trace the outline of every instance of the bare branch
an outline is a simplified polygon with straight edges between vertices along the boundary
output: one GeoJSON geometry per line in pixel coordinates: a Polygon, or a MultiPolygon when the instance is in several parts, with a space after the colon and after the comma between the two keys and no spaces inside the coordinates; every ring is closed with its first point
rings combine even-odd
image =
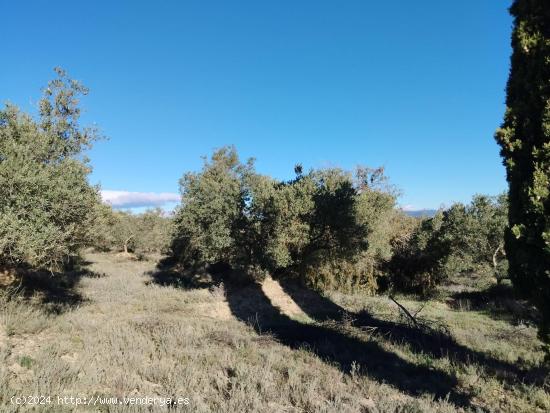
{"type": "Polygon", "coordinates": [[[403,312],[413,323],[416,327],[419,327],[419,324],[415,317],[401,304],[395,300],[392,296],[389,296],[390,300],[392,300],[403,312]]]}

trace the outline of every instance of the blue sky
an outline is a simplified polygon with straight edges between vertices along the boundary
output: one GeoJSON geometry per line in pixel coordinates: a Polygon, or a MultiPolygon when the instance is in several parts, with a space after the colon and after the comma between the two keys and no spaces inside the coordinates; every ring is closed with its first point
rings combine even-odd
{"type": "Polygon", "coordinates": [[[97,123],[109,140],[98,143],[90,154],[94,171],[90,179],[107,190],[152,193],[177,193],[178,180],[185,171],[200,169],[202,156],[225,144],[235,144],[242,157],[256,156],[258,171],[283,179],[292,177],[294,163],[301,162],[305,168],[329,166],[352,168],[356,165],[384,166],[392,182],[404,192],[399,203],[418,209],[469,200],[474,193],[498,194],[507,187],[493,134],[504,113],[504,90],[509,68],[511,18],[506,11],[510,2],[497,0],[437,1],[350,1],[104,1],[2,1],[2,63],[0,67],[0,101],[10,101],[33,111],[41,88],[53,75],[52,67],[61,66],[92,89],[85,101],[84,123],[97,123]]]}

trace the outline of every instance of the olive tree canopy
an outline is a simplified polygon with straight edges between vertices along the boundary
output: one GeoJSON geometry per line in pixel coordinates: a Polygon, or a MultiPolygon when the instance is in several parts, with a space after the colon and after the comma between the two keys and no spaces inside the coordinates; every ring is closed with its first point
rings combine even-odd
{"type": "Polygon", "coordinates": [[[7,105],[0,112],[0,264],[13,266],[26,265],[35,268],[53,270],[60,269],[74,257],[82,246],[86,245],[90,237],[89,228],[94,216],[95,207],[100,201],[98,189],[90,185],[87,180],[90,168],[82,153],[98,136],[96,130],[83,128],[79,124],[79,97],[89,92],[79,82],[69,79],[63,70],[56,69],[57,78],[48,84],[39,105],[39,118],[35,119],[12,105],[7,105]]]}

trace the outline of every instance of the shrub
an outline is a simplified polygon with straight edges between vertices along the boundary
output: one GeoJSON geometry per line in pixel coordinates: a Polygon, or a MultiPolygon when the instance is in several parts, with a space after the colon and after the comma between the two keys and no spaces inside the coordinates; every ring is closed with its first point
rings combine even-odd
{"type": "Polygon", "coordinates": [[[317,257],[313,259],[311,264],[305,266],[301,278],[301,280],[310,286],[318,290],[325,291],[335,290],[347,293],[352,293],[360,291],[369,294],[373,294],[378,290],[379,278],[381,274],[378,261],[366,252],[364,252],[354,257],[346,259],[341,257],[317,257]]]}
{"type": "Polygon", "coordinates": [[[111,206],[99,202],[95,207],[93,217],[93,222],[91,227],[92,231],[92,245],[96,250],[106,252],[119,247],[115,234],[115,230],[117,223],[116,215],[111,206]]]}
{"type": "Polygon", "coordinates": [[[461,274],[490,274],[499,279],[505,272],[506,261],[502,251],[506,226],[507,201],[505,196],[492,197],[477,195],[469,205],[454,204],[447,210],[438,212],[434,217],[426,219],[401,241],[394,243],[394,254],[386,267],[391,275],[393,288],[426,292],[434,288],[437,284],[461,274]]]}
{"type": "Polygon", "coordinates": [[[373,293],[377,287],[377,279],[380,275],[380,259],[390,251],[386,227],[391,220],[395,203],[395,191],[388,185],[381,169],[358,168],[354,174],[335,168],[315,170],[304,176],[299,169],[296,180],[276,185],[269,208],[259,209],[270,211],[268,223],[271,230],[262,237],[267,243],[262,247],[270,264],[270,272],[289,274],[310,285],[320,289],[350,290],[359,288],[373,293]]]}

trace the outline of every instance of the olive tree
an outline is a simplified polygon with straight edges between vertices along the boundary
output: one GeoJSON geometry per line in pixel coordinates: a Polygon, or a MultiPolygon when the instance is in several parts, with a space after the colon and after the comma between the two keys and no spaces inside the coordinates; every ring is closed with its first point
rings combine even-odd
{"type": "Polygon", "coordinates": [[[99,202],[98,188],[91,186],[87,179],[90,169],[87,159],[82,154],[98,136],[95,130],[80,127],[79,97],[89,92],[79,82],[69,79],[63,70],[56,69],[57,77],[48,84],[40,101],[38,119],[33,118],[12,105],[7,105],[0,112],[0,264],[11,266],[24,265],[39,269],[60,270],[76,256],[80,248],[90,242],[90,229],[94,216],[95,207],[99,202]]]}
{"type": "Polygon", "coordinates": [[[172,250],[179,261],[186,265],[200,265],[220,263],[235,267],[241,265],[246,258],[242,240],[246,230],[245,208],[249,193],[246,183],[246,176],[253,172],[253,161],[249,160],[245,165],[240,162],[235,148],[225,147],[213,153],[211,160],[204,159],[203,171],[196,173],[186,173],[180,181],[181,205],[175,215],[175,237],[172,243],[172,250]]]}
{"type": "Polygon", "coordinates": [[[95,235],[93,245],[96,249],[104,251],[114,251],[126,253],[149,254],[154,253],[163,254],[168,251],[172,230],[172,219],[166,216],[161,208],[149,209],[139,214],[134,214],[128,211],[116,211],[109,205],[102,204],[97,207],[94,230],[95,235]]]}
{"type": "Polygon", "coordinates": [[[168,252],[169,245],[172,232],[172,221],[171,217],[167,217],[163,210],[159,208],[149,209],[142,213],[135,216],[136,233],[134,241],[134,247],[136,252],[142,254],[156,253],[161,254],[168,252]]]}
{"type": "Polygon", "coordinates": [[[336,168],[312,170],[305,174],[300,164],[295,169],[296,177],[288,181],[281,181],[256,173],[252,159],[242,164],[233,146],[217,150],[199,173],[186,173],[180,182],[182,201],[175,218],[175,234],[172,244],[172,253],[183,266],[205,266],[218,264],[253,277],[260,277],[268,272],[275,275],[291,275],[309,283],[322,287],[338,287],[349,282],[350,278],[365,280],[365,274],[372,277],[372,268],[368,269],[361,254],[367,251],[370,233],[374,233],[376,215],[393,207],[395,199],[392,195],[380,193],[375,184],[383,175],[380,171],[362,169],[356,174],[336,168]]]}
{"type": "Polygon", "coordinates": [[[469,204],[456,203],[446,210],[439,211],[434,217],[425,219],[415,227],[406,241],[395,244],[394,254],[387,265],[395,288],[402,289],[409,289],[426,292],[432,289],[440,283],[459,275],[472,274],[493,276],[498,282],[506,274],[507,262],[503,249],[504,237],[507,226],[507,199],[505,195],[495,197],[476,195],[469,204]]]}
{"type": "MultiPolygon", "coordinates": [[[[296,179],[286,182],[273,182],[260,191],[254,186],[252,200],[253,220],[259,227],[261,235],[257,244],[263,255],[263,264],[273,273],[290,273],[317,284],[329,284],[329,279],[320,280],[313,275],[321,273],[320,267],[325,266],[334,267],[336,262],[349,261],[354,260],[367,246],[368,225],[361,217],[361,209],[360,196],[350,173],[336,168],[313,170],[305,175],[298,167],[296,179]]],[[[342,275],[337,271],[334,277],[342,275]]]]}

